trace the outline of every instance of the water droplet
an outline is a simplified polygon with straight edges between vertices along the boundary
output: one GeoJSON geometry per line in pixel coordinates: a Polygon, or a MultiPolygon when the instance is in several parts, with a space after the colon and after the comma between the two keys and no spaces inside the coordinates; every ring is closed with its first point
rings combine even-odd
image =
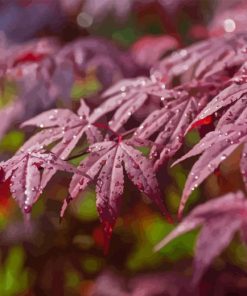
{"type": "Polygon", "coordinates": [[[224,153],[221,157],[221,159],[222,161],[226,159],[226,155],[224,153]]]}
{"type": "Polygon", "coordinates": [[[229,33],[234,32],[236,28],[236,24],[234,20],[229,18],[224,20],[224,24],[223,24],[225,32],[229,33]]]}
{"type": "Polygon", "coordinates": [[[93,17],[89,14],[85,12],[81,11],[83,12],[79,13],[76,19],[78,25],[83,28],[87,28],[90,27],[93,23],[93,17]]]}
{"type": "Polygon", "coordinates": [[[24,207],[24,211],[27,215],[28,214],[31,212],[32,208],[30,205],[25,205],[24,207]]]}

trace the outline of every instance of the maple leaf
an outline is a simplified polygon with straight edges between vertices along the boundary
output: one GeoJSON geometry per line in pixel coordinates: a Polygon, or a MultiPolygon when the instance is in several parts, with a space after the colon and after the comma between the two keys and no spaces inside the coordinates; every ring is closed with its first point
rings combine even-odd
{"type": "Polygon", "coordinates": [[[132,115],[137,113],[138,110],[142,111],[140,115],[143,119],[152,109],[156,109],[160,104],[160,91],[165,89],[165,85],[157,83],[145,77],[141,77],[136,79],[129,79],[123,80],[119,82],[107,90],[106,90],[102,97],[108,99],[92,112],[91,118],[94,122],[111,112],[115,111],[115,112],[112,118],[109,122],[109,126],[113,131],[117,131],[124,126],[124,124],[128,122],[132,115]],[[147,104],[146,108],[144,108],[144,104],[147,104]]]}
{"type": "Polygon", "coordinates": [[[187,296],[192,294],[191,286],[188,278],[176,272],[149,272],[140,274],[127,278],[119,274],[114,271],[109,270],[105,270],[97,277],[94,285],[92,290],[92,294],[96,296],[113,296],[117,295],[122,296],[146,296],[169,295],[183,295],[187,296]],[[109,291],[109,286],[111,288],[109,291]]]}
{"type": "Polygon", "coordinates": [[[2,78],[4,82],[9,80],[16,84],[18,88],[18,94],[16,94],[14,100],[5,107],[0,110],[0,115],[5,117],[6,121],[0,132],[0,137],[4,135],[12,126],[25,120],[53,106],[58,96],[62,98],[68,95],[73,82],[70,69],[65,64],[59,68],[54,69],[52,64],[51,57],[58,50],[58,46],[54,39],[42,39],[40,40],[31,42],[21,46],[7,47],[1,61],[5,66],[5,70],[2,74],[2,78]],[[66,71],[66,79],[64,75],[66,71]],[[61,87],[59,89],[59,82],[61,87]]]}
{"type": "Polygon", "coordinates": [[[26,149],[31,146],[37,144],[44,145],[48,145],[59,139],[63,139],[64,140],[59,147],[64,150],[66,150],[62,157],[67,157],[72,150],[83,135],[85,133],[89,142],[92,143],[102,140],[102,136],[96,127],[91,124],[90,110],[84,100],[80,100],[80,107],[77,112],[77,115],[68,109],[53,109],[42,113],[33,118],[26,121],[21,125],[22,127],[31,126],[35,126],[44,129],[28,140],[22,148],[22,149],[26,149]],[[74,140],[72,147],[70,141],[74,140]]]}
{"type": "Polygon", "coordinates": [[[66,107],[70,105],[72,87],[76,78],[80,77],[84,77],[90,73],[94,73],[101,86],[102,91],[123,77],[131,77],[142,71],[133,60],[130,53],[123,52],[110,42],[104,39],[87,37],[70,43],[65,46],[60,47],[56,38],[46,38],[25,43],[24,45],[12,46],[5,46],[0,61],[3,70],[1,74],[3,81],[11,80],[17,84],[19,91],[16,98],[12,103],[1,110],[0,114],[6,118],[6,121],[0,132],[0,137],[6,133],[10,127],[25,120],[30,118],[36,114],[54,107],[58,101],[63,101],[66,107]]]}
{"type": "Polygon", "coordinates": [[[4,40],[1,45],[1,55],[0,59],[1,69],[1,78],[3,81],[11,81],[16,83],[20,89],[19,97],[23,97],[21,95],[23,92],[26,96],[28,92],[33,86],[38,84],[36,80],[37,76],[40,71],[40,66],[43,65],[43,68],[48,70],[49,68],[46,61],[48,59],[59,50],[59,45],[55,38],[42,38],[36,40],[19,45],[10,45],[4,40]]]}
{"type": "Polygon", "coordinates": [[[217,74],[201,81],[192,81],[192,82],[164,92],[164,96],[160,97],[164,106],[162,109],[152,112],[136,131],[135,134],[139,139],[147,139],[155,136],[154,144],[155,143],[151,150],[150,157],[154,162],[154,169],[157,170],[164,162],[172,157],[178,150],[181,146],[186,132],[191,123],[196,116],[203,108],[219,88],[222,80],[217,80],[217,74]]]}
{"type": "Polygon", "coordinates": [[[142,296],[169,295],[183,295],[187,296],[192,295],[192,291],[190,282],[188,278],[176,272],[157,272],[153,273],[138,275],[131,279],[129,285],[132,291],[131,295],[135,296],[144,295],[142,296]]]}
{"type": "Polygon", "coordinates": [[[174,165],[179,162],[195,155],[202,154],[193,166],[187,179],[186,183],[184,187],[183,193],[180,204],[179,211],[179,215],[181,215],[185,205],[191,192],[203,182],[211,173],[215,171],[218,167],[239,145],[244,144],[242,155],[240,162],[241,171],[246,187],[247,185],[247,163],[246,159],[247,155],[247,137],[246,128],[245,124],[235,124],[223,125],[221,128],[209,133],[196,145],[184,156],[174,163],[174,165]]]}
{"type": "Polygon", "coordinates": [[[194,279],[193,277],[194,284],[197,284],[206,270],[215,258],[225,249],[232,239],[237,230],[239,230],[246,235],[247,209],[247,201],[243,193],[239,191],[236,193],[230,193],[222,197],[209,201],[202,205],[197,206],[176,228],[155,247],[156,251],[162,248],[172,240],[186,232],[190,231],[202,225],[202,229],[197,240],[195,251],[194,268],[194,279]]]}
{"type": "MultiPolygon", "coordinates": [[[[78,169],[86,174],[92,179],[96,179],[96,205],[108,239],[111,235],[112,228],[115,223],[119,210],[120,201],[123,194],[124,186],[124,169],[126,172],[128,177],[140,191],[147,195],[154,202],[166,216],[167,212],[162,201],[158,184],[150,161],[146,158],[140,152],[133,148],[128,140],[122,140],[119,138],[118,142],[114,141],[107,141],[94,144],[89,147],[90,156],[79,165],[78,169]]],[[[65,200],[61,214],[62,217],[69,202],[78,196],[78,193],[86,188],[91,180],[77,174],[73,176],[69,189],[70,198],[65,200]]]]}
{"type": "Polygon", "coordinates": [[[233,123],[240,124],[244,124],[246,121],[247,115],[246,117],[247,107],[247,98],[245,93],[244,95],[239,98],[236,102],[231,105],[230,106],[220,118],[217,124],[216,129],[220,129],[221,128],[225,125],[233,123]]]}
{"type": "Polygon", "coordinates": [[[243,98],[242,97],[247,93],[247,65],[244,63],[237,73],[227,82],[227,84],[207,105],[198,115],[195,119],[192,124],[192,125],[197,123],[196,122],[205,118],[213,114],[222,109],[227,107],[236,101],[243,98]]]}
{"type": "MultiPolygon", "coordinates": [[[[241,67],[245,60],[246,36],[243,32],[228,38],[224,37],[201,42],[186,49],[175,52],[169,57],[160,62],[158,66],[151,69],[151,74],[150,78],[141,78],[121,81],[106,91],[102,96],[107,100],[94,110],[92,117],[94,121],[112,112],[116,111],[109,123],[112,129],[116,131],[123,127],[133,115],[139,119],[144,118],[151,110],[158,109],[163,105],[158,100],[170,95],[169,88],[173,85],[172,80],[180,76],[180,82],[184,83],[180,87],[180,91],[188,91],[190,84],[198,82],[197,86],[199,90],[207,86],[212,97],[212,90],[210,90],[210,86],[214,88],[215,94],[219,96],[229,93],[233,93],[234,89],[230,90],[228,84],[240,83],[244,79],[244,75],[239,73],[244,71],[243,66],[239,72],[230,80],[232,71],[236,72],[241,67]],[[217,83],[214,84],[212,77],[217,78],[217,83]],[[149,112],[145,112],[144,105],[148,111],[149,112]],[[240,79],[237,75],[242,75],[240,79]]],[[[203,119],[197,115],[197,120],[203,119]]]]}
{"type": "Polygon", "coordinates": [[[179,46],[178,41],[173,37],[167,35],[163,36],[155,36],[149,35],[151,36],[146,36],[141,38],[135,42],[132,46],[131,51],[133,55],[135,60],[138,64],[149,68],[159,61],[161,57],[165,55],[168,52],[175,49],[179,46]],[[150,51],[152,51],[152,56],[150,56],[150,51]]]}
{"type": "Polygon", "coordinates": [[[94,143],[101,140],[102,136],[96,127],[91,124],[90,111],[84,100],[80,100],[80,107],[77,112],[77,115],[68,109],[54,109],[44,112],[29,120],[25,122],[21,125],[22,127],[33,126],[43,129],[43,130],[35,135],[26,142],[22,148],[24,150],[37,144],[44,145],[48,145],[58,140],[59,139],[63,139],[63,141],[54,147],[60,147],[61,151],[61,157],[66,158],[73,149],[82,136],[86,133],[87,138],[90,143],[94,143]]]}
{"type": "Polygon", "coordinates": [[[62,48],[55,57],[55,61],[58,65],[66,61],[73,65],[73,72],[80,77],[84,77],[88,73],[94,71],[97,78],[104,90],[122,78],[135,76],[139,73],[141,69],[136,63],[129,52],[124,52],[114,44],[106,39],[93,37],[84,37],[68,44],[62,48]]]}
{"type": "Polygon", "coordinates": [[[8,77],[12,78],[16,77],[21,76],[21,72],[26,72],[25,67],[27,67],[27,64],[36,64],[40,62],[47,57],[52,55],[59,50],[59,42],[54,38],[41,38],[21,44],[13,45],[5,44],[3,50],[3,55],[1,58],[1,63],[8,65],[6,70],[8,77]]]}
{"type": "Polygon", "coordinates": [[[26,213],[30,213],[33,205],[37,200],[43,191],[43,187],[41,183],[41,169],[47,169],[47,170],[55,168],[59,170],[65,171],[73,173],[80,173],[75,167],[64,161],[58,158],[55,154],[51,153],[47,153],[43,150],[36,146],[31,149],[27,151],[20,151],[10,159],[4,162],[0,163],[0,165],[4,172],[4,177],[3,181],[10,180],[10,190],[14,198],[18,203],[21,209],[26,213]]]}
{"type": "MultiPolygon", "coordinates": [[[[22,150],[26,150],[37,144],[42,147],[47,146],[55,142],[56,142],[55,146],[50,150],[56,155],[62,159],[66,159],[83,136],[85,134],[89,143],[94,143],[102,140],[102,135],[98,129],[98,128],[91,124],[91,119],[89,114],[90,110],[84,101],[82,99],[80,103],[81,105],[76,114],[67,109],[54,109],[43,113],[23,123],[21,127],[30,126],[36,126],[43,129],[28,140],[21,148],[22,150]]],[[[42,184],[46,185],[47,183],[56,172],[56,167],[54,169],[47,171],[42,180],[42,184]]]]}
{"type": "Polygon", "coordinates": [[[185,83],[194,79],[200,80],[201,79],[212,75],[225,69],[231,68],[238,65],[240,67],[245,61],[246,57],[245,53],[247,37],[246,33],[241,32],[230,36],[226,36],[210,39],[196,43],[188,47],[172,53],[171,55],[164,59],[156,66],[151,69],[151,75],[166,84],[167,88],[178,84],[176,82],[185,83]]]}

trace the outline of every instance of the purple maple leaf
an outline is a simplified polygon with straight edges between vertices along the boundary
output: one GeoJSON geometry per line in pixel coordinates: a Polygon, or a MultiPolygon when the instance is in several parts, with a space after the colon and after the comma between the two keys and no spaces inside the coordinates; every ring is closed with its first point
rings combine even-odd
{"type": "MultiPolygon", "coordinates": [[[[89,157],[80,164],[78,169],[86,174],[92,179],[96,179],[96,203],[102,224],[103,223],[105,232],[108,238],[110,237],[112,228],[115,223],[119,211],[119,207],[124,188],[124,170],[125,170],[129,178],[139,190],[145,194],[154,202],[167,217],[167,212],[164,206],[156,177],[152,168],[151,162],[137,150],[133,148],[128,140],[122,140],[119,138],[118,142],[114,141],[107,141],[98,143],[91,145],[88,149],[90,153],[89,157]]],[[[72,179],[69,190],[70,194],[69,202],[77,197],[78,193],[86,188],[91,180],[76,173],[72,179]]],[[[62,217],[68,204],[68,199],[66,199],[62,209],[61,215],[62,217]]]]}
{"type": "Polygon", "coordinates": [[[246,235],[247,207],[247,201],[243,193],[239,192],[235,193],[230,193],[222,197],[218,198],[196,207],[176,228],[155,247],[156,251],[162,248],[172,240],[186,232],[190,231],[202,225],[202,229],[196,243],[194,266],[194,284],[197,284],[206,270],[215,258],[225,249],[232,239],[236,231],[239,230],[246,235]]]}
{"type": "Polygon", "coordinates": [[[94,286],[91,293],[95,296],[113,296],[117,295],[122,296],[146,296],[169,295],[175,295],[179,296],[182,295],[187,296],[192,294],[191,286],[188,278],[176,272],[151,272],[137,275],[133,277],[127,278],[119,274],[114,271],[109,270],[105,270],[97,277],[94,286]]]}
{"type": "Polygon", "coordinates": [[[71,92],[74,81],[78,78],[83,78],[90,73],[94,72],[96,77],[99,81],[103,90],[124,77],[131,77],[143,71],[135,63],[130,53],[124,53],[112,43],[103,39],[86,37],[70,43],[63,47],[60,47],[55,39],[45,39],[37,40],[16,46],[6,46],[2,49],[3,53],[0,59],[1,73],[1,80],[6,81],[11,80],[17,84],[20,90],[14,102],[1,110],[0,114],[6,118],[6,123],[0,128],[0,139],[13,125],[30,118],[36,114],[56,106],[57,101],[61,101],[69,107],[71,100],[71,92]]]}
{"type": "Polygon", "coordinates": [[[134,113],[135,115],[140,109],[142,113],[138,115],[143,118],[153,109],[157,109],[160,103],[159,92],[163,89],[164,85],[155,83],[156,82],[144,77],[142,77],[135,79],[129,79],[123,80],[119,82],[107,90],[103,95],[103,97],[108,99],[92,112],[92,120],[96,121],[114,110],[115,112],[113,116],[109,123],[109,125],[113,131],[117,131],[125,125],[134,113]],[[148,105],[146,105],[144,109],[144,104],[148,105]]]}
{"type": "Polygon", "coordinates": [[[46,169],[48,170],[53,169],[65,171],[72,173],[79,173],[78,169],[66,162],[58,158],[55,154],[51,153],[47,153],[38,146],[34,146],[33,148],[27,151],[26,150],[20,151],[10,159],[4,162],[0,163],[0,165],[4,172],[4,177],[3,181],[10,179],[10,190],[14,198],[18,203],[22,210],[26,213],[30,213],[33,205],[36,202],[43,191],[44,187],[43,187],[41,182],[42,178],[42,170],[46,169]]]}
{"type": "MultiPolygon", "coordinates": [[[[102,140],[102,136],[99,130],[91,123],[91,119],[89,114],[90,110],[84,101],[81,99],[81,105],[76,114],[67,109],[54,109],[43,113],[23,123],[22,126],[36,126],[43,129],[28,140],[21,148],[23,150],[29,149],[35,145],[46,146],[56,142],[55,146],[50,150],[61,159],[66,159],[70,154],[83,136],[86,135],[89,143],[94,143],[102,140]]],[[[47,184],[47,183],[56,172],[55,166],[52,170],[46,171],[42,180],[43,187],[47,184]]]]}
{"type": "Polygon", "coordinates": [[[154,162],[154,167],[156,171],[164,162],[172,157],[178,150],[181,146],[186,132],[191,123],[196,116],[213,96],[220,86],[220,80],[217,80],[217,74],[212,77],[203,79],[202,81],[193,81],[180,87],[180,86],[170,90],[163,91],[163,97],[162,94],[162,90],[160,93],[161,97],[161,101],[164,106],[162,109],[152,112],[136,131],[134,135],[141,139],[146,139],[155,136],[154,144],[155,144],[151,150],[150,157],[154,162]]]}
{"type": "Polygon", "coordinates": [[[247,92],[247,70],[245,62],[236,74],[229,80],[223,89],[223,90],[218,93],[197,116],[192,124],[196,123],[196,122],[205,118],[213,114],[222,109],[227,107],[236,101],[242,98],[247,92]]]}
{"type": "Polygon", "coordinates": [[[209,133],[196,145],[184,156],[174,163],[175,164],[183,160],[196,155],[202,154],[193,166],[187,179],[183,192],[179,209],[179,215],[181,215],[185,205],[191,192],[201,184],[210,174],[214,172],[225,159],[240,145],[244,143],[244,147],[242,152],[242,156],[240,162],[241,171],[246,187],[247,185],[247,162],[246,160],[247,156],[246,151],[247,153],[247,139],[246,126],[243,124],[228,124],[219,129],[209,133]]]}
{"type": "Polygon", "coordinates": [[[132,55],[134,56],[134,60],[140,65],[144,67],[148,67],[149,68],[155,65],[161,58],[163,56],[169,52],[170,51],[175,49],[179,46],[178,42],[175,38],[168,35],[161,36],[149,35],[144,37],[143,37],[136,41],[133,45],[131,49],[132,55]],[[152,51],[152,55],[150,55],[150,51],[152,51]]]}
{"type": "Polygon", "coordinates": [[[220,118],[217,124],[216,128],[219,129],[225,126],[225,125],[234,123],[239,124],[243,124],[246,122],[247,116],[247,98],[245,93],[244,95],[239,98],[236,102],[231,105],[230,106],[220,118]]]}
{"type": "Polygon", "coordinates": [[[166,85],[168,87],[174,86],[177,81],[184,83],[195,79],[199,80],[201,79],[230,68],[238,66],[239,68],[245,62],[246,56],[245,52],[247,39],[246,33],[237,33],[233,35],[214,38],[194,44],[184,49],[176,51],[166,58],[161,61],[160,63],[151,70],[151,74],[158,80],[162,80],[166,85]]]}

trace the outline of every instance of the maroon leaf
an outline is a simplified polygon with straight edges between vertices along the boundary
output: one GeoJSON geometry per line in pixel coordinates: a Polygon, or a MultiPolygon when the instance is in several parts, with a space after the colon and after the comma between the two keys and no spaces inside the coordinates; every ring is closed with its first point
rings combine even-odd
{"type": "Polygon", "coordinates": [[[149,68],[157,63],[160,59],[163,56],[168,52],[177,48],[178,46],[178,41],[174,38],[170,36],[155,36],[149,35],[151,36],[147,36],[143,37],[133,44],[132,48],[132,52],[136,62],[141,65],[145,66],[149,68]],[[150,50],[152,53],[152,55],[150,55],[150,50]]]}
{"type": "Polygon", "coordinates": [[[244,95],[239,99],[234,103],[234,104],[229,107],[223,115],[222,115],[217,124],[217,129],[219,129],[228,124],[237,123],[243,124],[246,120],[247,106],[247,99],[246,95],[244,95]]]}
{"type": "Polygon", "coordinates": [[[218,72],[220,72],[237,64],[240,66],[245,62],[245,56],[244,52],[246,45],[246,33],[239,33],[231,36],[227,36],[209,39],[209,40],[200,42],[189,47],[173,53],[152,69],[152,75],[156,77],[156,79],[161,80],[169,87],[174,85],[174,80],[178,80],[183,83],[195,79],[199,80],[203,78],[208,77],[218,72]]]}
{"type": "MultiPolygon", "coordinates": [[[[78,111],[78,116],[69,110],[64,109],[60,109],[51,110],[41,114],[30,120],[22,124],[22,126],[34,125],[41,128],[46,128],[46,129],[36,134],[25,143],[21,149],[25,150],[35,145],[39,144],[41,148],[57,141],[61,140],[50,150],[61,159],[66,159],[70,154],[85,133],[90,144],[102,140],[102,136],[98,129],[91,124],[91,120],[89,114],[89,110],[85,102],[81,99],[81,105],[78,111]]],[[[45,173],[42,182],[45,187],[47,183],[55,173],[57,169],[53,168],[45,173]]]]}
{"type": "Polygon", "coordinates": [[[46,129],[38,133],[29,140],[25,144],[21,149],[27,149],[32,146],[37,144],[44,145],[48,145],[58,140],[59,139],[63,140],[52,149],[58,153],[58,150],[61,158],[66,158],[74,148],[82,136],[86,134],[89,142],[93,143],[101,140],[102,136],[96,127],[91,124],[91,119],[89,115],[89,110],[85,102],[81,99],[81,105],[78,111],[78,116],[71,111],[66,109],[56,109],[45,112],[23,123],[21,127],[30,126],[36,126],[40,128],[46,128],[46,129]]]}
{"type": "Polygon", "coordinates": [[[241,68],[234,76],[230,81],[229,79],[229,86],[226,86],[219,94],[215,96],[203,110],[198,115],[192,124],[196,123],[196,122],[205,118],[223,108],[227,107],[238,100],[243,98],[243,101],[247,92],[247,84],[246,65],[244,64],[241,68]]]}
{"type": "Polygon", "coordinates": [[[247,208],[247,202],[243,193],[239,192],[235,193],[230,193],[222,197],[218,198],[196,207],[172,232],[155,247],[156,251],[167,245],[172,240],[184,233],[192,230],[200,226],[203,226],[197,241],[195,253],[194,283],[197,284],[208,267],[212,263],[213,259],[221,253],[231,241],[235,232],[245,226],[247,218],[246,212],[247,208]]]}
{"type": "Polygon", "coordinates": [[[58,65],[67,61],[72,65],[74,74],[83,77],[93,71],[95,74],[103,89],[105,89],[120,80],[126,77],[132,77],[137,74],[140,70],[133,59],[130,53],[121,51],[116,45],[105,39],[92,37],[83,38],[68,44],[60,50],[55,58],[55,60],[58,65]]]}
{"type": "Polygon", "coordinates": [[[200,279],[204,272],[209,266],[215,257],[219,256],[222,251],[227,247],[229,243],[232,239],[236,231],[241,227],[242,221],[236,217],[233,219],[232,215],[227,214],[227,215],[222,214],[220,217],[208,220],[204,225],[197,240],[196,248],[195,251],[196,255],[195,260],[195,267],[194,282],[197,283],[200,279]],[[227,231],[226,228],[226,224],[227,226],[227,231]]]}
{"type": "MultiPolygon", "coordinates": [[[[150,199],[154,201],[166,216],[167,212],[163,204],[160,193],[157,181],[151,165],[150,161],[143,156],[140,152],[136,150],[126,141],[119,140],[119,142],[111,141],[107,141],[91,145],[89,148],[90,154],[88,158],[80,164],[79,169],[87,174],[92,179],[96,179],[96,192],[97,200],[96,202],[101,221],[104,225],[104,229],[108,238],[110,237],[112,228],[118,215],[120,202],[123,193],[124,183],[124,177],[123,170],[125,170],[130,180],[137,186],[139,190],[147,195],[150,199]]],[[[79,192],[85,189],[88,185],[90,180],[79,175],[75,175],[72,179],[69,191],[72,199],[76,198],[79,192]]],[[[61,215],[63,215],[68,204],[68,200],[65,200],[61,215]]]]}
{"type": "Polygon", "coordinates": [[[1,48],[0,69],[1,83],[11,80],[17,84],[18,90],[16,101],[9,106],[0,111],[0,115],[5,116],[6,120],[4,126],[0,131],[0,137],[4,135],[12,126],[30,118],[41,112],[55,107],[57,101],[62,101],[66,106],[70,106],[71,89],[76,78],[83,78],[88,75],[94,75],[101,85],[100,90],[103,90],[124,77],[130,77],[142,71],[133,60],[130,53],[123,52],[110,42],[99,38],[91,38],[87,37],[68,44],[66,46],[60,47],[56,39],[41,39],[15,46],[7,46],[1,48]]]}
{"type": "Polygon", "coordinates": [[[213,81],[210,79],[205,79],[204,81],[196,82],[180,87],[174,88],[173,91],[166,91],[162,99],[165,106],[161,109],[150,114],[144,122],[139,127],[135,133],[140,139],[146,139],[155,136],[155,145],[151,150],[150,158],[154,161],[154,167],[156,171],[164,162],[172,157],[178,150],[181,146],[186,132],[191,123],[196,116],[205,105],[217,88],[218,84],[217,80],[213,81]]]}
{"type": "Polygon", "coordinates": [[[96,296],[113,296],[117,295],[122,296],[146,296],[169,295],[183,295],[185,296],[192,295],[192,291],[190,283],[189,278],[184,276],[179,273],[175,272],[150,272],[146,273],[138,274],[134,276],[127,278],[119,274],[114,270],[105,270],[97,277],[94,285],[92,290],[92,294],[96,296]]]}
{"type": "MultiPolygon", "coordinates": [[[[103,95],[104,97],[108,97],[106,101],[93,111],[91,117],[92,121],[94,122],[111,112],[116,111],[112,119],[109,123],[110,126],[113,131],[119,130],[131,117],[135,113],[142,107],[142,118],[145,117],[144,105],[147,101],[156,102],[156,105],[159,106],[160,102],[159,92],[163,89],[163,85],[155,82],[147,78],[143,78],[139,77],[141,78],[130,80],[125,80],[121,81],[106,91],[103,95]]],[[[148,109],[147,107],[147,112],[150,112],[150,104],[148,109]]]]}
{"type": "Polygon", "coordinates": [[[46,169],[48,170],[53,169],[71,172],[72,173],[81,173],[75,167],[64,161],[60,159],[52,153],[46,153],[42,150],[37,147],[33,147],[32,150],[20,152],[7,161],[0,164],[5,173],[4,177],[4,181],[10,178],[10,190],[13,196],[17,201],[22,210],[26,213],[30,213],[33,205],[38,199],[44,188],[43,187],[41,181],[41,169],[46,169]]]}
{"type": "MultiPolygon", "coordinates": [[[[183,160],[189,157],[194,156],[198,154],[202,154],[192,168],[186,182],[183,192],[179,209],[179,215],[181,215],[185,205],[191,192],[197,187],[212,173],[216,170],[221,163],[241,144],[246,142],[247,138],[246,130],[245,125],[240,125],[230,124],[223,127],[219,130],[214,131],[208,134],[196,145],[192,149],[189,153],[180,159],[179,161],[183,160]]],[[[245,162],[244,151],[243,156],[241,162],[241,169],[244,176],[247,169],[245,166],[245,162]]]]}

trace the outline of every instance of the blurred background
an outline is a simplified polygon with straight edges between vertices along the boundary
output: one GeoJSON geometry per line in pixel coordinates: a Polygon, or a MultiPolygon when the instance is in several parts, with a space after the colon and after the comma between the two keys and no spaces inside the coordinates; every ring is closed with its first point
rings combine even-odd
{"type": "MultiPolygon", "coordinates": [[[[0,0],[0,78],[1,82],[0,105],[0,161],[9,158],[24,143],[33,131],[18,129],[21,122],[45,110],[55,107],[77,108],[81,97],[85,98],[92,108],[101,102],[100,94],[111,85],[121,79],[148,75],[151,67],[174,50],[204,39],[245,29],[247,24],[246,9],[247,1],[176,0],[0,0]]],[[[152,247],[175,227],[167,223],[156,208],[129,183],[125,190],[121,213],[114,231],[108,254],[103,253],[104,239],[95,204],[95,194],[93,186],[81,195],[69,208],[63,221],[59,224],[59,214],[62,202],[67,194],[69,176],[60,172],[55,176],[38,202],[33,209],[31,226],[27,229],[24,225],[23,217],[16,203],[12,200],[7,183],[0,183],[0,296],[83,295],[107,296],[210,295],[246,295],[247,287],[246,273],[247,253],[237,236],[229,247],[213,264],[203,278],[197,292],[191,293],[189,283],[193,268],[192,264],[194,244],[198,232],[192,232],[180,237],[155,254],[152,247]]],[[[241,187],[237,164],[239,156],[237,152],[223,164],[222,176],[212,175],[201,188],[195,191],[186,209],[230,190],[241,187]]],[[[184,183],[192,162],[188,161],[183,164],[161,171],[159,177],[163,185],[163,194],[169,210],[175,218],[184,183]]],[[[188,133],[185,145],[178,156],[185,152],[199,140],[198,131],[188,133]]],[[[81,159],[76,159],[73,163],[78,164],[81,159]]]]}

